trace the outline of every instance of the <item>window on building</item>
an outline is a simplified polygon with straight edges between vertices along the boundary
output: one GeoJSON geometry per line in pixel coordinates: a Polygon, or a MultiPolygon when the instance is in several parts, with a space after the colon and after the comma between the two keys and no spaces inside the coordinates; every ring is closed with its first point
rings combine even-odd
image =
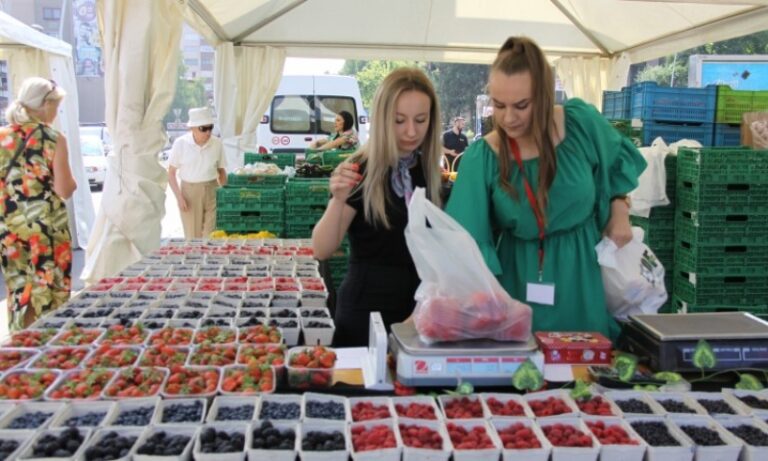
{"type": "Polygon", "coordinates": [[[61,20],[61,8],[49,7],[43,7],[43,20],[61,20]]]}
{"type": "Polygon", "coordinates": [[[201,53],[201,70],[206,71],[212,71],[214,66],[214,53],[201,53]]]}
{"type": "Polygon", "coordinates": [[[199,60],[194,58],[189,58],[184,60],[184,64],[188,66],[199,66],[199,60]]]}

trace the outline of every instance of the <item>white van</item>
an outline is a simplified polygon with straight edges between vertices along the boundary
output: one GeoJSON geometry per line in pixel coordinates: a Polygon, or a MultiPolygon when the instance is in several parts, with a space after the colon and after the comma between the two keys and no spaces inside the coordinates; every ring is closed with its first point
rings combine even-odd
{"type": "Polygon", "coordinates": [[[368,139],[368,116],[363,106],[357,79],[347,76],[323,75],[321,76],[284,76],[268,109],[262,119],[257,132],[257,142],[262,152],[267,151],[277,153],[303,153],[312,140],[328,136],[333,129],[336,114],[344,109],[354,116],[356,130],[361,144],[368,139]]]}

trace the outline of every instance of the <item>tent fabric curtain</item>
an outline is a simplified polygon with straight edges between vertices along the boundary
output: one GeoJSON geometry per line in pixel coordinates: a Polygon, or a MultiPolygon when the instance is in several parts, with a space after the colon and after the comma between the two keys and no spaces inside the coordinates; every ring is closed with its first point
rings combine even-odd
{"type": "MultiPolygon", "coordinates": [[[[9,79],[12,87],[12,98],[16,95],[24,79],[35,76],[52,79],[67,92],[54,124],[66,137],[71,170],[78,186],[73,195],[67,202],[70,229],[73,247],[85,248],[90,234],[94,219],[94,209],[80,151],[78,95],[71,49],[67,55],[62,55],[42,49],[25,47],[3,49],[0,58],[8,60],[9,79]]],[[[25,33],[22,29],[13,27],[9,29],[3,26],[2,31],[16,34],[25,33]]],[[[23,40],[19,41],[45,44],[46,40],[23,40]]],[[[30,28],[28,34],[41,34],[30,28]]],[[[9,36],[8,38],[21,38],[9,36]]]]}
{"type": "Polygon", "coordinates": [[[629,58],[625,53],[614,59],[603,58],[561,58],[555,61],[556,72],[563,85],[568,97],[578,97],[594,105],[599,109],[602,107],[602,92],[608,90],[617,90],[626,85],[629,72],[630,62],[629,58]]]}
{"type": "Polygon", "coordinates": [[[149,0],[100,0],[97,4],[99,21],[102,33],[105,69],[106,121],[114,142],[114,148],[108,159],[108,172],[105,182],[101,205],[86,253],[86,263],[81,278],[88,283],[113,275],[160,245],[161,221],[165,213],[164,205],[167,174],[156,158],[166,141],[162,121],[173,99],[177,77],[182,20],[181,8],[177,2],[149,0]]]}
{"type": "Polygon", "coordinates": [[[217,46],[216,51],[214,79],[214,97],[220,131],[230,169],[243,165],[241,151],[255,149],[258,141],[264,144],[265,140],[256,140],[256,132],[260,121],[279,85],[286,57],[285,49],[272,47],[250,47],[234,46],[230,41],[217,46]]]}

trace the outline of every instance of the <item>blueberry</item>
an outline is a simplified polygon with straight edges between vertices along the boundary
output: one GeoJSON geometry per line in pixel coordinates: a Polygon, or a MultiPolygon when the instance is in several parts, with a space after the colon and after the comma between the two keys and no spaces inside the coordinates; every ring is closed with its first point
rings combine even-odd
{"type": "Polygon", "coordinates": [[[699,399],[698,402],[700,404],[711,414],[736,414],[733,408],[727,403],[723,400],[711,399],[699,399]]]}
{"type": "Polygon", "coordinates": [[[311,401],[307,402],[305,411],[307,417],[315,418],[339,420],[344,420],[346,415],[345,412],[345,408],[343,403],[331,401],[326,402],[311,401]]]}
{"type": "Polygon", "coordinates": [[[269,401],[262,401],[261,412],[260,410],[259,419],[265,420],[269,419],[290,420],[298,420],[300,416],[300,405],[297,403],[284,403],[269,401]]]}
{"type": "Polygon", "coordinates": [[[625,400],[616,400],[616,404],[620,407],[623,412],[628,413],[649,414],[653,414],[652,410],[648,404],[640,400],[633,398],[625,400]]]}
{"type": "Polygon", "coordinates": [[[665,408],[668,412],[675,413],[687,413],[691,414],[696,412],[683,402],[678,401],[671,399],[666,399],[664,400],[658,400],[658,403],[665,408]]]}
{"type": "Polygon", "coordinates": [[[40,411],[36,412],[26,413],[15,418],[8,426],[9,429],[36,429],[52,416],[53,413],[40,411]]]}
{"type": "Polygon", "coordinates": [[[699,446],[720,446],[725,444],[718,432],[709,428],[705,427],[689,425],[681,425],[680,428],[684,432],[699,446]]]}
{"type": "Polygon", "coordinates": [[[667,426],[662,422],[649,421],[649,422],[638,421],[631,423],[632,428],[651,446],[680,446],[679,441],[674,438],[669,432],[667,426]]]}
{"type": "Polygon", "coordinates": [[[95,427],[99,426],[101,422],[106,415],[106,412],[90,412],[85,414],[77,416],[69,417],[64,424],[66,426],[77,427],[84,426],[91,427],[95,427]]]}
{"type": "Polygon", "coordinates": [[[203,405],[200,401],[196,401],[190,404],[185,404],[181,403],[170,405],[164,408],[162,421],[163,423],[184,422],[198,422],[202,420],[203,405]]]}
{"type": "Polygon", "coordinates": [[[125,411],[120,413],[113,424],[115,425],[132,426],[144,426],[149,425],[154,408],[153,406],[147,406],[125,411]]]}
{"type": "Polygon", "coordinates": [[[248,421],[252,419],[254,410],[253,405],[243,405],[235,407],[219,407],[216,417],[216,421],[248,421]]]}

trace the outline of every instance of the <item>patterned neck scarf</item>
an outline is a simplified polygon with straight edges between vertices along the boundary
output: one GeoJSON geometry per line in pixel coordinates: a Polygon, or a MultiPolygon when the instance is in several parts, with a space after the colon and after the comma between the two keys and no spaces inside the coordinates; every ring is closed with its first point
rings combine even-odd
{"type": "Polygon", "coordinates": [[[412,180],[409,169],[416,165],[418,157],[421,153],[420,151],[413,151],[408,156],[399,158],[398,165],[392,170],[391,177],[391,186],[396,195],[401,198],[405,198],[406,205],[410,202],[413,190],[412,180]]]}

